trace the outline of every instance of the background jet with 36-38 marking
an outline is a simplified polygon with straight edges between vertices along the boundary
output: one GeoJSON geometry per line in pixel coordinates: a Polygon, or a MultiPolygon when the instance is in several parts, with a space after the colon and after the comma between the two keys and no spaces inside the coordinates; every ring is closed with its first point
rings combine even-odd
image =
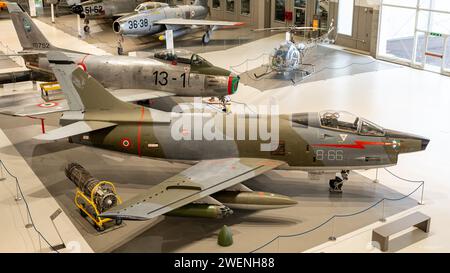
{"type": "Polygon", "coordinates": [[[128,36],[133,37],[160,34],[159,39],[164,40],[166,39],[163,32],[167,30],[173,30],[173,37],[176,38],[188,34],[201,27],[204,28],[205,33],[202,38],[203,45],[209,43],[213,32],[220,27],[234,27],[241,26],[245,23],[239,22],[205,20],[209,13],[208,0],[196,0],[192,5],[170,5],[165,3],[153,2],[145,2],[136,7],[135,11],[116,20],[113,24],[113,31],[122,36],[128,36]]]}
{"type": "Polygon", "coordinates": [[[315,174],[322,173],[333,174],[330,184],[330,191],[341,191],[342,185],[351,170],[378,168],[397,164],[400,154],[425,150],[429,142],[426,138],[406,133],[385,129],[365,119],[345,112],[330,111],[290,114],[226,114],[215,112],[173,114],[120,101],[107,92],[95,79],[87,74],[62,53],[53,52],[48,55],[54,72],[70,102],[70,113],[64,113],[59,121],[62,127],[34,138],[41,140],[56,140],[69,137],[71,142],[142,156],[175,160],[191,161],[193,166],[149,189],[128,201],[101,214],[102,217],[130,220],[147,220],[195,202],[211,202],[228,206],[262,208],[293,205],[286,197],[278,198],[264,194],[248,196],[243,195],[248,189],[240,186],[242,182],[274,169],[296,169],[315,174]],[[251,133],[256,124],[260,127],[261,122],[269,122],[271,128],[265,127],[275,137],[270,140],[251,133]],[[191,124],[204,124],[204,127],[184,127],[191,124]],[[209,130],[214,135],[200,135],[209,130]],[[261,145],[271,145],[269,150],[261,145]]]}
{"type": "MultiPolygon", "coordinates": [[[[24,59],[27,67],[41,75],[36,80],[50,81],[55,79],[47,58],[47,53],[56,50],[65,52],[71,59],[96,79],[116,96],[125,101],[139,101],[171,96],[198,97],[216,97],[221,98],[234,94],[237,90],[239,82],[239,77],[233,74],[228,70],[217,67],[213,65],[199,55],[184,51],[160,51],[149,57],[115,56],[92,55],[58,48],[52,45],[43,35],[27,13],[23,11],[17,3],[8,3],[8,8],[19,39],[24,51],[19,53],[24,59]]],[[[23,116],[50,113],[67,109],[67,104],[63,102],[42,105],[34,100],[30,105],[11,105],[0,110],[3,113],[23,116]]]]}

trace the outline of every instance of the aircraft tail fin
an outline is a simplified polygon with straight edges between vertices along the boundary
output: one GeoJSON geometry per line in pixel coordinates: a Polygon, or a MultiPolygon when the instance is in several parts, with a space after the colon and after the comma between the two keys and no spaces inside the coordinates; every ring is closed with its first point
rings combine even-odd
{"type": "Polygon", "coordinates": [[[98,110],[103,112],[108,111],[114,111],[118,112],[132,110],[136,109],[136,105],[122,101],[114,96],[102,86],[99,82],[89,75],[81,68],[76,66],[74,62],[64,54],[58,51],[52,51],[46,54],[55,75],[66,97],[70,111],[79,111],[83,112],[93,110],[98,110]]]}
{"type": "Polygon", "coordinates": [[[6,2],[8,10],[11,16],[12,21],[21,45],[24,50],[45,50],[56,49],[45,37],[39,29],[34,23],[31,18],[23,9],[20,5],[14,2],[6,2]]]}
{"type": "Polygon", "coordinates": [[[195,0],[194,4],[193,5],[199,6],[208,7],[208,0],[195,0]]]}

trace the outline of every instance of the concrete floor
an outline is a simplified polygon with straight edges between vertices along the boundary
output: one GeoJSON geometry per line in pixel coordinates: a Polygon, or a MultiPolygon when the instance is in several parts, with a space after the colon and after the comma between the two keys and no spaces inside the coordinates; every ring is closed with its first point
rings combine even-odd
{"type": "MultiPolygon", "coordinates": [[[[446,155],[450,152],[447,142],[450,134],[450,125],[446,119],[450,114],[450,97],[448,90],[450,79],[437,74],[386,64],[379,61],[379,66],[386,65],[390,69],[372,69],[355,73],[351,72],[303,83],[297,86],[287,85],[263,92],[250,84],[241,84],[239,92],[233,96],[233,101],[254,105],[265,104],[275,100],[280,106],[281,113],[316,111],[324,109],[343,109],[358,114],[386,127],[415,133],[432,138],[426,152],[402,156],[397,166],[391,169],[396,173],[407,178],[426,181],[425,205],[417,207],[414,200],[405,200],[406,204],[385,205],[385,216],[404,211],[386,218],[391,221],[411,211],[420,210],[432,217],[431,233],[426,237],[414,231],[398,238],[393,251],[402,252],[450,252],[450,237],[446,228],[450,222],[448,211],[450,204],[449,187],[444,178],[450,174],[450,170],[446,167],[450,162],[446,155]]],[[[368,182],[375,177],[373,170],[353,175],[353,183],[348,183],[344,201],[328,197],[326,183],[314,183],[302,180],[302,172],[273,172],[255,179],[248,184],[252,188],[282,193],[288,193],[295,189],[293,196],[308,205],[275,211],[262,212],[250,215],[238,214],[223,221],[231,224],[237,243],[233,248],[219,249],[215,244],[215,236],[222,223],[213,221],[169,218],[116,250],[121,251],[250,251],[276,236],[301,232],[326,219],[336,212],[356,211],[360,208],[367,207],[379,197],[388,194],[409,193],[416,185],[401,182],[384,172],[380,173],[381,185],[368,182]],[[313,221],[305,221],[308,209],[323,212],[313,221]],[[207,233],[206,238],[197,235],[207,233]],[[182,229],[185,233],[179,234],[182,229]]],[[[71,193],[64,190],[69,186],[62,176],[63,159],[76,159],[92,166],[94,174],[114,181],[121,185],[125,195],[146,185],[139,178],[152,176],[152,182],[156,183],[183,169],[183,165],[119,155],[86,147],[74,147],[67,151],[67,143],[59,142],[41,145],[27,140],[33,132],[38,134],[37,126],[30,126],[30,121],[19,121],[9,122],[5,120],[2,129],[14,139],[15,145],[48,189],[63,208],[71,193]],[[110,170],[116,167],[123,170],[112,177],[110,170]],[[150,170],[149,165],[158,167],[150,170]]],[[[277,241],[260,251],[317,252],[380,252],[370,244],[371,229],[383,224],[377,221],[383,210],[379,208],[359,219],[353,218],[354,222],[336,223],[318,235],[311,236],[312,241],[301,236],[277,241]],[[337,235],[337,241],[325,242],[331,232],[337,235]]],[[[223,50],[201,54],[217,65],[225,68],[238,67],[247,59],[254,59],[272,50],[282,39],[282,34],[223,50]]],[[[45,26],[44,34],[56,37],[67,34],[45,26]]],[[[262,65],[261,60],[245,64],[245,70],[255,69],[262,65]]],[[[87,41],[71,45],[85,47],[87,41]]],[[[58,38],[54,44],[67,42],[58,38]]],[[[18,43],[11,38],[10,44],[18,43]]],[[[413,199],[420,199],[416,194],[413,199]]],[[[5,25],[0,23],[0,29],[5,25]]]]}

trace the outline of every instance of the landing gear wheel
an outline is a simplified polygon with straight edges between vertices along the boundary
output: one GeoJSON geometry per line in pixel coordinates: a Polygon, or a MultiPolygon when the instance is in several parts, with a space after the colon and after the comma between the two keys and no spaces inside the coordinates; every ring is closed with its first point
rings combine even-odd
{"type": "Polygon", "coordinates": [[[205,45],[209,43],[210,41],[210,35],[207,33],[205,33],[202,38],[202,43],[205,45]]]}
{"type": "Polygon", "coordinates": [[[117,225],[121,225],[123,222],[123,220],[118,218],[115,220],[115,224],[117,225]]]}
{"type": "Polygon", "coordinates": [[[123,55],[123,48],[122,47],[118,47],[117,50],[117,54],[119,55],[123,55]]]}
{"type": "Polygon", "coordinates": [[[343,180],[339,177],[334,178],[336,179],[332,179],[329,181],[330,191],[330,192],[341,193],[342,193],[343,180]]]}
{"type": "Polygon", "coordinates": [[[90,27],[87,25],[85,25],[83,29],[85,33],[89,33],[90,31],[90,27]]]}

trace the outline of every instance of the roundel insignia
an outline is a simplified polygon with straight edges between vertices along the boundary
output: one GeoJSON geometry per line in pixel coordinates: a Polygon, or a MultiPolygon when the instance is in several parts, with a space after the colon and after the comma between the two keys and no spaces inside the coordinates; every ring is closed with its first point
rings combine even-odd
{"type": "Polygon", "coordinates": [[[81,62],[77,64],[79,68],[80,67],[82,69],[84,69],[82,70],[86,72],[87,70],[86,65],[83,63],[81,62]]]}
{"type": "Polygon", "coordinates": [[[131,143],[130,139],[126,138],[122,138],[120,142],[122,147],[125,148],[129,148],[131,147],[131,143]]]}
{"type": "Polygon", "coordinates": [[[45,102],[47,103],[42,103],[37,105],[38,107],[47,108],[51,108],[59,105],[58,104],[57,102],[45,102]]]}

